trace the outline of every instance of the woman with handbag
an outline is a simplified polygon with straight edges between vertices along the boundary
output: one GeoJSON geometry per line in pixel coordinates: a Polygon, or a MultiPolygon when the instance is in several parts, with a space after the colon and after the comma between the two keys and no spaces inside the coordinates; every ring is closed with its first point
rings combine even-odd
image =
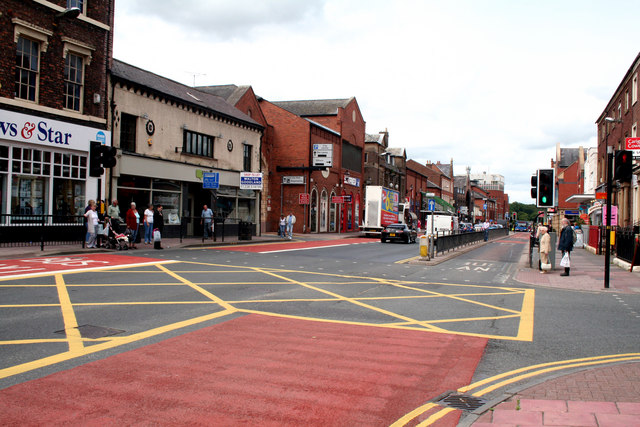
{"type": "Polygon", "coordinates": [[[570,225],[570,221],[566,218],[562,218],[561,223],[563,228],[562,228],[559,240],[558,249],[562,251],[563,257],[561,261],[560,265],[564,267],[564,273],[561,274],[561,276],[569,276],[570,272],[570,253],[573,248],[573,234],[574,232],[570,225]]]}
{"type": "Polygon", "coordinates": [[[538,227],[539,238],[540,264],[541,273],[545,273],[551,269],[551,266],[549,258],[549,254],[551,249],[550,238],[547,227],[543,226],[538,227]]]}
{"type": "Polygon", "coordinates": [[[140,216],[136,208],[136,203],[131,201],[130,208],[126,214],[126,219],[127,227],[130,232],[130,240],[129,247],[132,249],[137,249],[135,243],[137,236],[139,228],[140,220],[140,216]]]}

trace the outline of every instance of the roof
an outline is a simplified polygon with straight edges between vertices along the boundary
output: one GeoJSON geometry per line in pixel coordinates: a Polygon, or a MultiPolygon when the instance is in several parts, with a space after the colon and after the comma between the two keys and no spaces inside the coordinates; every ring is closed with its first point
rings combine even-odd
{"type": "Polygon", "coordinates": [[[447,177],[452,178],[453,175],[452,166],[451,164],[443,164],[437,163],[439,164],[434,165],[439,168],[447,177]]]}
{"type": "Polygon", "coordinates": [[[396,157],[404,157],[405,155],[405,149],[403,148],[387,148],[386,151],[387,152],[396,157]]]}
{"type": "Polygon", "coordinates": [[[178,100],[186,104],[196,106],[215,113],[219,115],[237,122],[250,126],[254,128],[263,129],[263,126],[230,104],[223,98],[217,95],[206,93],[166,78],[115,59],[114,58],[111,70],[112,77],[144,87],[159,94],[178,100]]]}
{"type": "Polygon", "coordinates": [[[232,105],[236,105],[237,103],[247,91],[250,87],[249,85],[245,85],[239,86],[232,84],[227,85],[201,86],[195,87],[200,91],[219,96],[223,98],[232,105]]]}
{"type": "MultiPolygon", "coordinates": [[[[558,167],[562,168],[566,168],[578,161],[580,152],[580,148],[560,148],[561,153],[560,158],[558,162],[558,167]]],[[[585,160],[586,158],[586,152],[585,154],[585,160]]]]}
{"type": "Polygon", "coordinates": [[[309,100],[271,102],[275,105],[301,117],[306,116],[326,116],[337,115],[338,111],[338,108],[345,108],[355,98],[351,97],[346,99],[309,100]]]}
{"type": "Polygon", "coordinates": [[[380,134],[371,134],[365,133],[365,143],[369,143],[374,142],[382,145],[384,141],[384,135],[379,133],[380,134]]]}

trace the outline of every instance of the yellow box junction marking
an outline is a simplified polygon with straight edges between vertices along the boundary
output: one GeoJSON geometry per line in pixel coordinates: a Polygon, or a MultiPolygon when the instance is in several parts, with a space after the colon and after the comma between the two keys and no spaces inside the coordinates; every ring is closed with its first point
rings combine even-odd
{"type": "MultiPolygon", "coordinates": [[[[531,341],[533,334],[533,315],[535,291],[519,288],[393,280],[369,277],[285,269],[225,265],[188,261],[161,261],[155,264],[156,270],[145,269],[144,273],[154,275],[163,274],[175,279],[176,283],[73,284],[72,287],[188,286],[208,300],[178,301],[95,302],[72,303],[64,279],[64,275],[86,273],[92,271],[105,271],[104,267],[77,271],[48,273],[55,278],[55,285],[31,285],[22,278],[20,284],[12,285],[0,279],[1,287],[56,287],[60,304],[22,304],[0,305],[0,307],[24,308],[60,306],[67,335],[65,339],[36,339],[0,341],[0,345],[14,345],[68,342],[69,351],[12,367],[0,370],[0,378],[14,375],[143,339],[235,313],[254,313],[273,316],[343,324],[360,325],[410,330],[419,330],[498,339],[531,341]],[[73,307],[107,306],[180,305],[186,304],[211,305],[215,307],[222,307],[222,311],[189,319],[128,336],[115,336],[95,339],[81,338],[73,307]],[[311,301],[324,302],[344,301],[364,309],[388,316],[395,320],[383,323],[352,322],[301,316],[293,316],[275,312],[255,310],[242,308],[242,304],[253,304],[261,302],[286,303],[311,301]],[[375,301],[445,298],[489,310],[491,315],[465,318],[417,319],[400,312],[389,310],[370,304],[375,301]],[[287,298],[252,300],[226,301],[215,295],[215,286],[247,286],[275,286],[292,284],[308,289],[319,294],[314,298],[287,298]],[[467,332],[444,328],[445,323],[450,327],[467,322],[478,322],[520,318],[516,336],[501,336],[467,332]],[[407,291],[410,295],[348,297],[322,288],[323,285],[356,285],[360,284],[384,286],[407,291]],[[523,296],[521,309],[502,307],[472,299],[472,297],[499,296],[523,296]],[[269,280],[242,282],[224,280],[223,275],[239,273],[256,273],[256,279],[265,278],[269,280]],[[214,270],[217,282],[194,282],[185,278],[185,274],[202,274],[211,275],[214,270]],[[452,293],[438,292],[424,288],[431,285],[462,291],[452,293]],[[206,266],[206,270],[188,268],[189,265],[206,266]],[[85,347],[85,342],[99,343],[85,347]],[[211,291],[203,287],[212,285],[211,291]],[[300,280],[301,275],[306,279],[314,280],[300,280]],[[481,292],[468,292],[477,289],[481,292]],[[169,263],[174,269],[167,268],[169,263]]],[[[109,275],[121,273],[143,273],[139,270],[131,271],[136,265],[119,265],[108,270],[109,275]]],[[[33,277],[41,277],[45,274],[38,274],[33,277]]]]}

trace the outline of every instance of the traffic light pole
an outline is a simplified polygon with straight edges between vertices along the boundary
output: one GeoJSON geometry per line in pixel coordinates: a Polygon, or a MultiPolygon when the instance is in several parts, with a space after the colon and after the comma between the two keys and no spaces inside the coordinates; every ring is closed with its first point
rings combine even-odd
{"type": "Polygon", "coordinates": [[[610,243],[611,221],[611,207],[612,189],[613,179],[612,175],[613,157],[612,148],[610,145],[607,149],[607,197],[606,202],[605,241],[605,255],[604,278],[604,288],[609,289],[610,269],[610,243]]]}

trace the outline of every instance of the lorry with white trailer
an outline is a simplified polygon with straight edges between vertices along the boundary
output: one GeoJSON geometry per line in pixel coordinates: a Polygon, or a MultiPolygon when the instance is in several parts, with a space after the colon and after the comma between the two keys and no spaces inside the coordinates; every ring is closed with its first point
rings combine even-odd
{"type": "Polygon", "coordinates": [[[365,211],[363,219],[363,223],[360,228],[365,235],[378,236],[386,225],[399,222],[399,192],[382,186],[374,186],[370,185],[365,187],[365,211]]]}

